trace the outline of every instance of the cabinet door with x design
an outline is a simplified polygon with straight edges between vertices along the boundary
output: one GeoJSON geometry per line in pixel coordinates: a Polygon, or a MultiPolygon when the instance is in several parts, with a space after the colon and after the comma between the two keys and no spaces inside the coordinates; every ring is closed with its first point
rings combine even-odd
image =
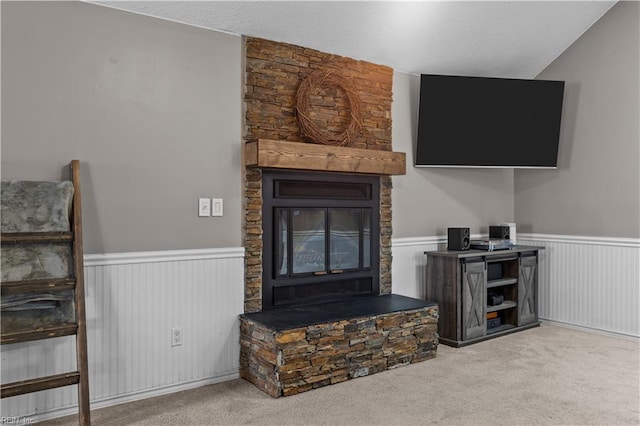
{"type": "Polygon", "coordinates": [[[537,270],[538,262],[535,253],[531,255],[522,255],[520,258],[519,267],[520,271],[518,283],[518,326],[534,323],[538,321],[537,298],[536,299],[537,289],[537,270]]]}
{"type": "Polygon", "coordinates": [[[485,289],[487,277],[487,273],[485,263],[482,258],[475,261],[472,259],[466,259],[461,261],[462,275],[462,322],[463,340],[479,337],[484,335],[486,331],[486,294],[485,289]]]}

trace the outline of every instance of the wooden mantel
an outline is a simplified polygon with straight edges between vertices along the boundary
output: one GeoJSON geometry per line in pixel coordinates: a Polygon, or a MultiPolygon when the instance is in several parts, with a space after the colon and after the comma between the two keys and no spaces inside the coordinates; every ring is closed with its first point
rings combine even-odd
{"type": "Polygon", "coordinates": [[[406,153],[323,145],[308,143],[260,139],[254,142],[247,143],[245,149],[245,166],[250,167],[305,170],[312,171],[323,171],[374,174],[385,175],[406,175],[406,153]]]}

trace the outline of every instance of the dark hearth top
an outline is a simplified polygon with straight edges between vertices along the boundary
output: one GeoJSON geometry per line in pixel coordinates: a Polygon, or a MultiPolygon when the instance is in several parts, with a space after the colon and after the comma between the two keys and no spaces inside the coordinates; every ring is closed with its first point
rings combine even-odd
{"type": "Polygon", "coordinates": [[[242,314],[241,316],[264,325],[276,331],[283,331],[318,324],[355,318],[423,308],[437,305],[433,302],[393,294],[388,295],[368,296],[333,302],[268,310],[262,312],[242,314]]]}

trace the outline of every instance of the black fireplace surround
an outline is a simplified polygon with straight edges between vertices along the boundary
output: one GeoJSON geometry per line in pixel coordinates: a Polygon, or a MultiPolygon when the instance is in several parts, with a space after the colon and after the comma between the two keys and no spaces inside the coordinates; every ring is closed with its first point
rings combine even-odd
{"type": "Polygon", "coordinates": [[[263,170],[263,241],[264,245],[263,272],[263,310],[319,303],[379,294],[379,215],[380,185],[379,176],[263,170]]]}

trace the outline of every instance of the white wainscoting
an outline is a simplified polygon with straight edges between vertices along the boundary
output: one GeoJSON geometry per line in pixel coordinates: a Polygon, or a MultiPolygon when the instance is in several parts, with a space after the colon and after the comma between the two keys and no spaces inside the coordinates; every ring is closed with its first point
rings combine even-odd
{"type": "MultiPolygon", "coordinates": [[[[539,285],[539,315],[541,319],[585,329],[640,338],[640,239],[530,234],[517,234],[517,244],[545,247],[540,252],[539,285]]],[[[392,239],[392,292],[412,297],[423,298],[425,294],[426,257],[423,252],[446,247],[446,237],[425,237],[392,239]]]]}
{"type": "MultiPolygon", "coordinates": [[[[425,251],[433,251],[446,249],[447,243],[447,237],[443,236],[433,237],[417,237],[392,239],[392,293],[423,299],[426,294],[425,281],[426,283],[426,258],[425,251]]],[[[471,235],[470,239],[477,239],[486,238],[486,236],[478,235],[471,235]]]]}
{"type": "MultiPolygon", "coordinates": [[[[97,408],[232,379],[238,377],[239,347],[238,315],[243,312],[244,264],[244,248],[232,248],[93,255],[85,256],[91,407],[97,408]],[[183,346],[170,347],[170,331],[172,327],[182,328],[183,346]]],[[[518,234],[518,244],[542,246],[539,276],[539,312],[542,319],[582,328],[640,338],[640,240],[532,234],[518,234]]],[[[2,382],[8,382],[75,369],[75,348],[72,336],[43,341],[1,346],[2,382]]],[[[424,297],[426,257],[423,252],[446,247],[445,236],[392,239],[393,262],[392,275],[394,293],[420,298],[424,297]]],[[[1,400],[2,416],[39,420],[76,413],[76,386],[70,386],[1,400]]]]}
{"type": "Polygon", "coordinates": [[[540,252],[539,283],[539,315],[541,319],[578,327],[627,336],[640,337],[640,240],[625,238],[610,238],[533,234],[517,234],[518,244],[541,246],[546,248],[540,252]]]}
{"type": "MultiPolygon", "coordinates": [[[[92,409],[237,378],[239,363],[239,328],[238,315],[243,312],[244,282],[244,248],[213,249],[86,255],[84,260],[91,405],[92,409]],[[182,346],[170,346],[172,327],[181,327],[183,339],[182,346]]],[[[75,370],[75,337],[63,337],[49,340],[2,346],[2,382],[10,382],[27,378],[75,370]]],[[[39,420],[77,413],[77,386],[56,389],[2,399],[2,416],[39,420]]]]}
{"type": "Polygon", "coordinates": [[[392,239],[392,291],[393,293],[415,298],[424,299],[426,295],[426,258],[425,251],[433,251],[446,248],[446,237],[419,237],[417,238],[408,238],[392,239]]]}

